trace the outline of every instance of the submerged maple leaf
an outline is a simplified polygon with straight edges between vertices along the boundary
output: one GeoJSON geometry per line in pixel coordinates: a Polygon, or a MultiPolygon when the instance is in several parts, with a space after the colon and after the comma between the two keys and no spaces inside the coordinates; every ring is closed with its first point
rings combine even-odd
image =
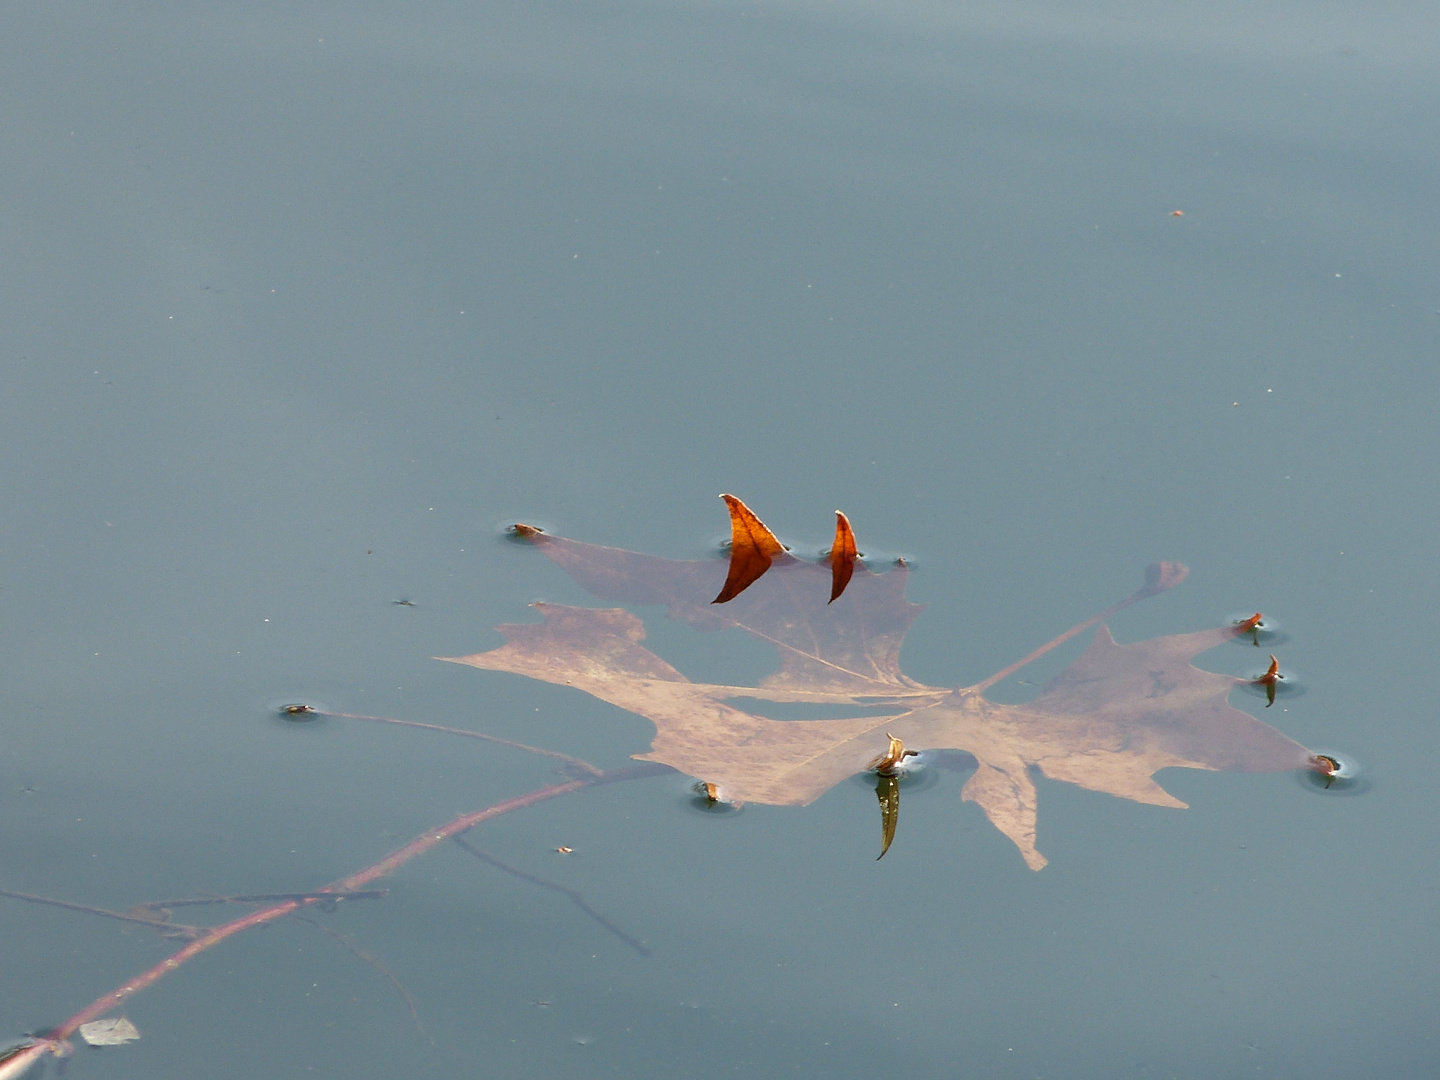
{"type": "MultiPolygon", "coordinates": [[[[781,668],[754,687],[695,683],[640,644],[645,635],[642,621],[623,609],[590,609],[537,603],[543,622],[499,626],[508,643],[488,652],[448,660],[574,687],[654,721],[657,733],[649,752],[634,757],[664,763],[707,783],[727,801],[806,805],[843,779],[885,763],[897,740],[910,749],[965,751],[977,764],[962,790],[1038,871],[1047,861],[1036,848],[1037,795],[1031,771],[1147,804],[1185,807],[1151,778],[1166,767],[1244,771],[1329,770],[1328,763],[1273,728],[1228,704],[1229,691],[1246,680],[1200,670],[1189,663],[1194,656],[1250,629],[1244,624],[1120,645],[1101,624],[1089,648],[1026,705],[989,702],[982,692],[1048,649],[1121,608],[1177,584],[1187,573],[1179,563],[1155,564],[1135,594],[981,683],[954,689],[926,686],[903,675],[897,658],[903,637],[922,608],[905,600],[906,565],[878,575],[856,560],[848,523],[841,514],[835,550],[823,565],[791,557],[740,500],[728,496],[735,536],[731,561],[677,561],[550,536],[527,525],[515,528],[589,591],[605,600],[666,606],[669,616],[705,630],[740,628],[776,646],[781,668]],[[799,721],[771,719],[760,712],[765,701],[860,706],[876,711],[870,716],[799,721]]],[[[882,790],[887,847],[896,807],[882,790]]]]}

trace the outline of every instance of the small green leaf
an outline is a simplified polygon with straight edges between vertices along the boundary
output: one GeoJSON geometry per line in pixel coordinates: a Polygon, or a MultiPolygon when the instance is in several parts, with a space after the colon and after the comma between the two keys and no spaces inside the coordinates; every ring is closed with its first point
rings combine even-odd
{"type": "Polygon", "coordinates": [[[876,861],[883,857],[893,841],[897,829],[900,797],[898,779],[892,775],[888,775],[877,774],[876,794],[880,804],[882,819],[882,850],[876,861]]]}

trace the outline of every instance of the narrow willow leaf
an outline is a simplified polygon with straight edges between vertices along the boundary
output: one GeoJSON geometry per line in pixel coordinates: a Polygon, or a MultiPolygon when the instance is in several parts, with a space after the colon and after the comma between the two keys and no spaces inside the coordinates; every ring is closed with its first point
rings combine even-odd
{"type": "Polygon", "coordinates": [[[880,805],[882,821],[882,850],[877,859],[883,858],[894,840],[898,823],[899,803],[900,799],[899,780],[894,776],[881,773],[877,775],[876,793],[880,805]]]}

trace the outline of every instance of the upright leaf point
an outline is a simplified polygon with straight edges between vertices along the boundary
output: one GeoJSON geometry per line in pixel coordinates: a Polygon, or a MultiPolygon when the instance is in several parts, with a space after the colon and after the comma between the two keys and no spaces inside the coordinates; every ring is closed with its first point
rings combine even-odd
{"type": "Polygon", "coordinates": [[[769,568],[773,558],[784,553],[785,548],[768,528],[740,499],[728,494],[722,494],[731,515],[732,535],[729,572],[722,590],[712,603],[719,604],[733,599],[761,577],[769,568]]]}
{"type": "Polygon", "coordinates": [[[1280,677],[1278,659],[1271,653],[1270,658],[1270,664],[1266,672],[1257,679],[1256,683],[1264,687],[1267,699],[1267,708],[1273,706],[1276,694],[1276,687],[1280,677]]]}
{"type": "Polygon", "coordinates": [[[836,514],[836,531],[833,545],[827,558],[832,570],[832,591],[829,603],[832,603],[842,595],[852,576],[858,551],[852,529],[845,514],[837,509],[836,514]]]}

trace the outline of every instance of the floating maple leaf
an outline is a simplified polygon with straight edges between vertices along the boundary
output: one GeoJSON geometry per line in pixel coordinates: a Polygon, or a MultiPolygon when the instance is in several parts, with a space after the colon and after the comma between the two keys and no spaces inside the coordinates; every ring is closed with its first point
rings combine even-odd
{"type": "MultiPolygon", "coordinates": [[[[1187,572],[1179,563],[1155,564],[1137,593],[981,683],[954,689],[926,686],[903,675],[897,658],[902,639],[922,607],[905,601],[906,565],[877,575],[857,561],[848,522],[839,514],[835,547],[824,565],[794,559],[740,500],[728,496],[733,536],[731,562],[672,560],[555,537],[523,524],[515,529],[596,596],[610,601],[666,605],[669,616],[705,630],[738,627],[775,645],[781,668],[754,687],[694,683],[642,644],[643,623],[628,611],[536,604],[542,623],[500,626],[508,644],[489,652],[449,660],[574,687],[654,721],[658,733],[643,760],[661,762],[697,778],[727,801],[805,805],[848,776],[878,768],[884,778],[897,747],[966,751],[978,764],[962,790],[1038,871],[1047,861],[1036,848],[1036,791],[1030,771],[1155,806],[1185,807],[1151,778],[1164,767],[1243,771],[1330,770],[1328,762],[1249,714],[1228,705],[1229,691],[1246,680],[1196,669],[1191,658],[1250,629],[1249,623],[1119,645],[1102,624],[1088,649],[1026,705],[989,702],[982,692],[1053,646],[1121,608],[1177,584],[1187,572]],[[877,715],[801,721],[771,719],[757,711],[763,701],[863,706],[877,715]]],[[[897,796],[893,784],[881,786],[886,846],[893,835],[897,796]]]]}

